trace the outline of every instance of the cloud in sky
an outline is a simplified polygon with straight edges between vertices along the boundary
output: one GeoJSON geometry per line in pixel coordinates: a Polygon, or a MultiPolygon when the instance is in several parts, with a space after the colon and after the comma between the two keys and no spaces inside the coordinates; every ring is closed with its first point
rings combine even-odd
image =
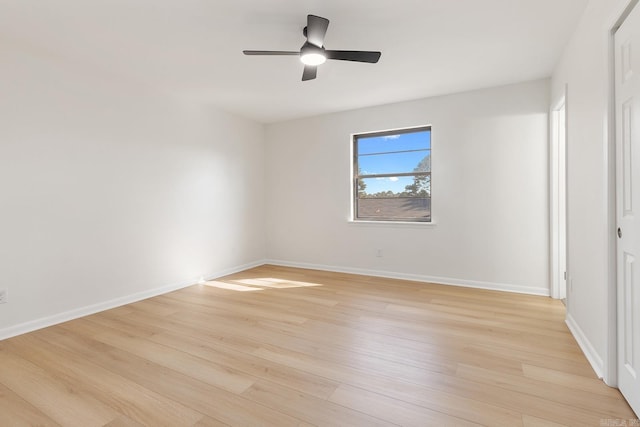
{"type": "Polygon", "coordinates": [[[396,182],[400,179],[397,177],[390,177],[389,180],[393,182],[396,182]]]}
{"type": "Polygon", "coordinates": [[[401,135],[395,134],[397,135],[392,135],[384,136],[383,139],[386,140],[392,140],[400,138],[401,135]]]}

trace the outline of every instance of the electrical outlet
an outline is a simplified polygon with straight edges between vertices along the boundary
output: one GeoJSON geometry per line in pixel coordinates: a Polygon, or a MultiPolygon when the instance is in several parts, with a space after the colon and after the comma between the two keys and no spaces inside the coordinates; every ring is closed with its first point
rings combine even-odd
{"type": "Polygon", "coordinates": [[[8,299],[8,290],[6,289],[0,289],[0,304],[5,303],[7,303],[8,299]]]}

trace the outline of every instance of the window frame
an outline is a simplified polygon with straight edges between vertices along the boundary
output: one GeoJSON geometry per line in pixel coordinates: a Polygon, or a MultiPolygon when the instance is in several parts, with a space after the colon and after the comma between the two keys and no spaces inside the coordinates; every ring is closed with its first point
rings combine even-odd
{"type": "MultiPolygon", "coordinates": [[[[359,174],[358,151],[358,141],[363,138],[382,137],[429,131],[430,135],[430,141],[428,149],[430,157],[432,152],[432,125],[422,125],[413,127],[403,128],[381,131],[365,132],[356,134],[352,134],[351,142],[352,162],[352,171],[351,175],[352,185],[352,198],[351,196],[352,216],[351,221],[355,223],[378,223],[387,224],[400,223],[423,224],[434,224],[431,203],[431,187],[432,177],[431,165],[428,172],[405,172],[391,173],[369,174],[359,174]],[[358,183],[360,179],[401,177],[417,177],[419,176],[429,177],[429,215],[427,218],[415,217],[382,217],[360,216],[358,212],[359,205],[358,200],[358,183]]],[[[392,151],[385,154],[394,154],[392,151]]]]}

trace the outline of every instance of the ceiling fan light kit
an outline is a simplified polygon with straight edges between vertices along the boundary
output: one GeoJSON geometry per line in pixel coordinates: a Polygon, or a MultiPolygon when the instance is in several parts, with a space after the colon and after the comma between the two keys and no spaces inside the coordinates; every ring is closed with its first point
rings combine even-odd
{"type": "Polygon", "coordinates": [[[315,66],[323,64],[327,60],[325,50],[316,46],[306,42],[301,49],[300,54],[300,59],[303,64],[308,65],[315,66]]]}
{"type": "Polygon", "coordinates": [[[326,50],[324,47],[324,39],[329,23],[328,19],[313,15],[307,15],[307,25],[303,30],[303,35],[308,39],[301,48],[299,52],[293,51],[275,51],[243,50],[244,55],[253,55],[286,56],[299,55],[301,62],[305,65],[302,78],[303,81],[315,79],[317,74],[317,66],[323,64],[327,59],[369,63],[377,63],[381,55],[380,51],[358,51],[336,50],[326,50]]]}

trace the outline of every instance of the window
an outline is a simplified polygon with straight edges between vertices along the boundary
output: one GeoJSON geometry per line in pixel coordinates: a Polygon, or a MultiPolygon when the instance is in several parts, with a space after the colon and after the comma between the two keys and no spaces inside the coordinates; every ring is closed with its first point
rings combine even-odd
{"type": "Polygon", "coordinates": [[[353,203],[354,221],[406,221],[431,222],[431,126],[417,128],[353,135],[353,192],[354,196],[353,203]]]}

